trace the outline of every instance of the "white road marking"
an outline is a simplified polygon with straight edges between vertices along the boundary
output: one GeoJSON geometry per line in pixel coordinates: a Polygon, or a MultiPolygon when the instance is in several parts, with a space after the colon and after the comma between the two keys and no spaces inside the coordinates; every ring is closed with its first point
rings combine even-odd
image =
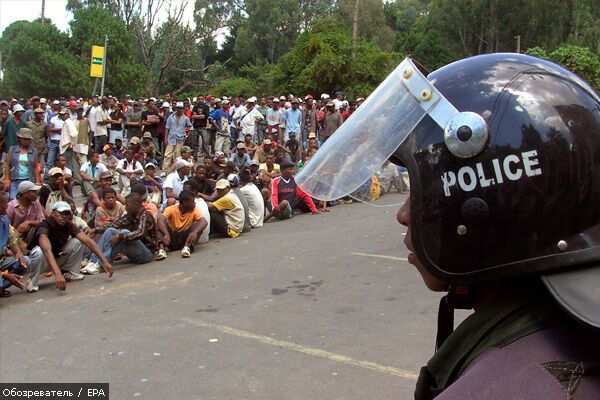
{"type": "Polygon", "coordinates": [[[387,259],[399,261],[403,261],[408,262],[407,258],[403,258],[385,255],[383,255],[367,253],[353,252],[352,255],[359,256],[369,257],[387,259]]]}

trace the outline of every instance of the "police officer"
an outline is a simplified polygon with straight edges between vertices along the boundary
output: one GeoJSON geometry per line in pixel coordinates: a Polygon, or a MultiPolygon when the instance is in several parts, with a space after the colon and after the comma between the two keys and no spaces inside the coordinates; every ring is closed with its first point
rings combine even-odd
{"type": "Polygon", "coordinates": [[[415,399],[600,399],[600,97],[577,75],[551,62],[519,54],[492,54],[473,57],[450,64],[426,76],[421,67],[409,59],[402,62],[310,161],[295,180],[310,196],[323,200],[340,198],[354,191],[388,159],[409,169],[411,184],[410,196],[398,213],[398,221],[409,228],[405,243],[410,253],[408,259],[418,269],[429,289],[446,293],[440,303],[436,352],[420,373],[415,394],[415,399]],[[476,310],[454,330],[453,314],[457,307],[476,310]]]}

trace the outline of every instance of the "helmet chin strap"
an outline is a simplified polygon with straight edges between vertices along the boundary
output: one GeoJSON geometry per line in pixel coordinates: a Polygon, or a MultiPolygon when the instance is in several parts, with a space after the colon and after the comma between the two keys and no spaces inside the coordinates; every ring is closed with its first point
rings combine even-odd
{"type": "Polygon", "coordinates": [[[448,294],[441,298],[438,311],[438,323],[436,339],[436,353],[454,330],[454,309],[472,309],[476,292],[476,288],[472,286],[450,285],[448,289],[448,294]]]}

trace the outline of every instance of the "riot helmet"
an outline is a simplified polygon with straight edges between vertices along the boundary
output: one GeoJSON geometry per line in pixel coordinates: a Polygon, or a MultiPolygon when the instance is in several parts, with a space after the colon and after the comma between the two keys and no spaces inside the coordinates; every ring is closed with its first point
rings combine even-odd
{"type": "Polygon", "coordinates": [[[411,237],[417,256],[431,274],[450,285],[475,285],[494,280],[533,275],[542,276],[550,292],[572,315],[593,326],[600,326],[600,98],[586,82],[573,73],[552,62],[520,54],[487,54],[456,61],[428,75],[416,62],[406,58],[321,148],[295,180],[302,189],[316,199],[329,200],[345,196],[361,185],[388,159],[409,169],[411,185],[411,237]]]}

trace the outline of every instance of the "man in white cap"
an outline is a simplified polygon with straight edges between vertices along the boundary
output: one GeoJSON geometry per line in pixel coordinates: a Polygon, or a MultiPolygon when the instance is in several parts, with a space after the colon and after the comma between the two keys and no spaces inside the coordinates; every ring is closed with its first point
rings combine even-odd
{"type": "Polygon", "coordinates": [[[186,137],[186,128],[189,129],[193,127],[189,119],[183,114],[184,106],[183,102],[176,102],[176,112],[168,117],[165,127],[165,134],[167,138],[167,146],[164,153],[163,170],[167,171],[174,160],[180,156],[184,141],[186,137]]]}
{"type": "Polygon", "coordinates": [[[233,116],[233,119],[238,130],[243,133],[238,133],[238,138],[234,138],[236,142],[239,137],[243,138],[245,134],[252,134],[255,141],[256,139],[256,123],[264,119],[263,115],[255,108],[257,98],[253,96],[247,99],[245,106],[238,108],[233,116]]]}
{"type": "Polygon", "coordinates": [[[4,146],[5,150],[17,144],[17,133],[20,129],[25,127],[25,120],[22,118],[25,111],[21,104],[15,104],[13,108],[13,117],[7,119],[2,131],[5,141],[4,146]]]}
{"type": "Polygon", "coordinates": [[[66,290],[66,282],[83,280],[84,276],[79,273],[85,245],[102,260],[102,266],[110,278],[113,273],[112,266],[92,239],[77,228],[71,220],[73,215],[69,203],[62,201],[58,201],[52,207],[50,217],[40,222],[34,231],[32,239],[27,245],[30,251],[31,263],[30,277],[27,286],[27,292],[37,292],[39,288],[39,279],[40,273],[50,270],[54,273],[57,290],[66,290]]]}
{"type": "Polygon", "coordinates": [[[285,131],[283,141],[284,144],[288,141],[289,137],[292,133],[296,135],[296,137],[300,137],[301,133],[302,117],[302,113],[299,109],[299,99],[292,99],[291,103],[292,107],[285,111],[285,131]]]}
{"type": "Polygon", "coordinates": [[[169,174],[166,178],[163,185],[163,205],[166,206],[174,204],[179,200],[179,195],[183,190],[183,185],[187,180],[191,172],[191,168],[193,167],[193,163],[188,162],[182,159],[180,159],[175,163],[176,171],[169,174]]]}
{"type": "Polygon", "coordinates": [[[230,182],[225,179],[220,179],[215,186],[217,193],[218,199],[208,205],[211,219],[211,227],[210,225],[211,234],[215,234],[227,236],[233,238],[237,237],[243,232],[245,219],[245,215],[243,206],[240,200],[237,196],[231,189],[230,182]]]}

